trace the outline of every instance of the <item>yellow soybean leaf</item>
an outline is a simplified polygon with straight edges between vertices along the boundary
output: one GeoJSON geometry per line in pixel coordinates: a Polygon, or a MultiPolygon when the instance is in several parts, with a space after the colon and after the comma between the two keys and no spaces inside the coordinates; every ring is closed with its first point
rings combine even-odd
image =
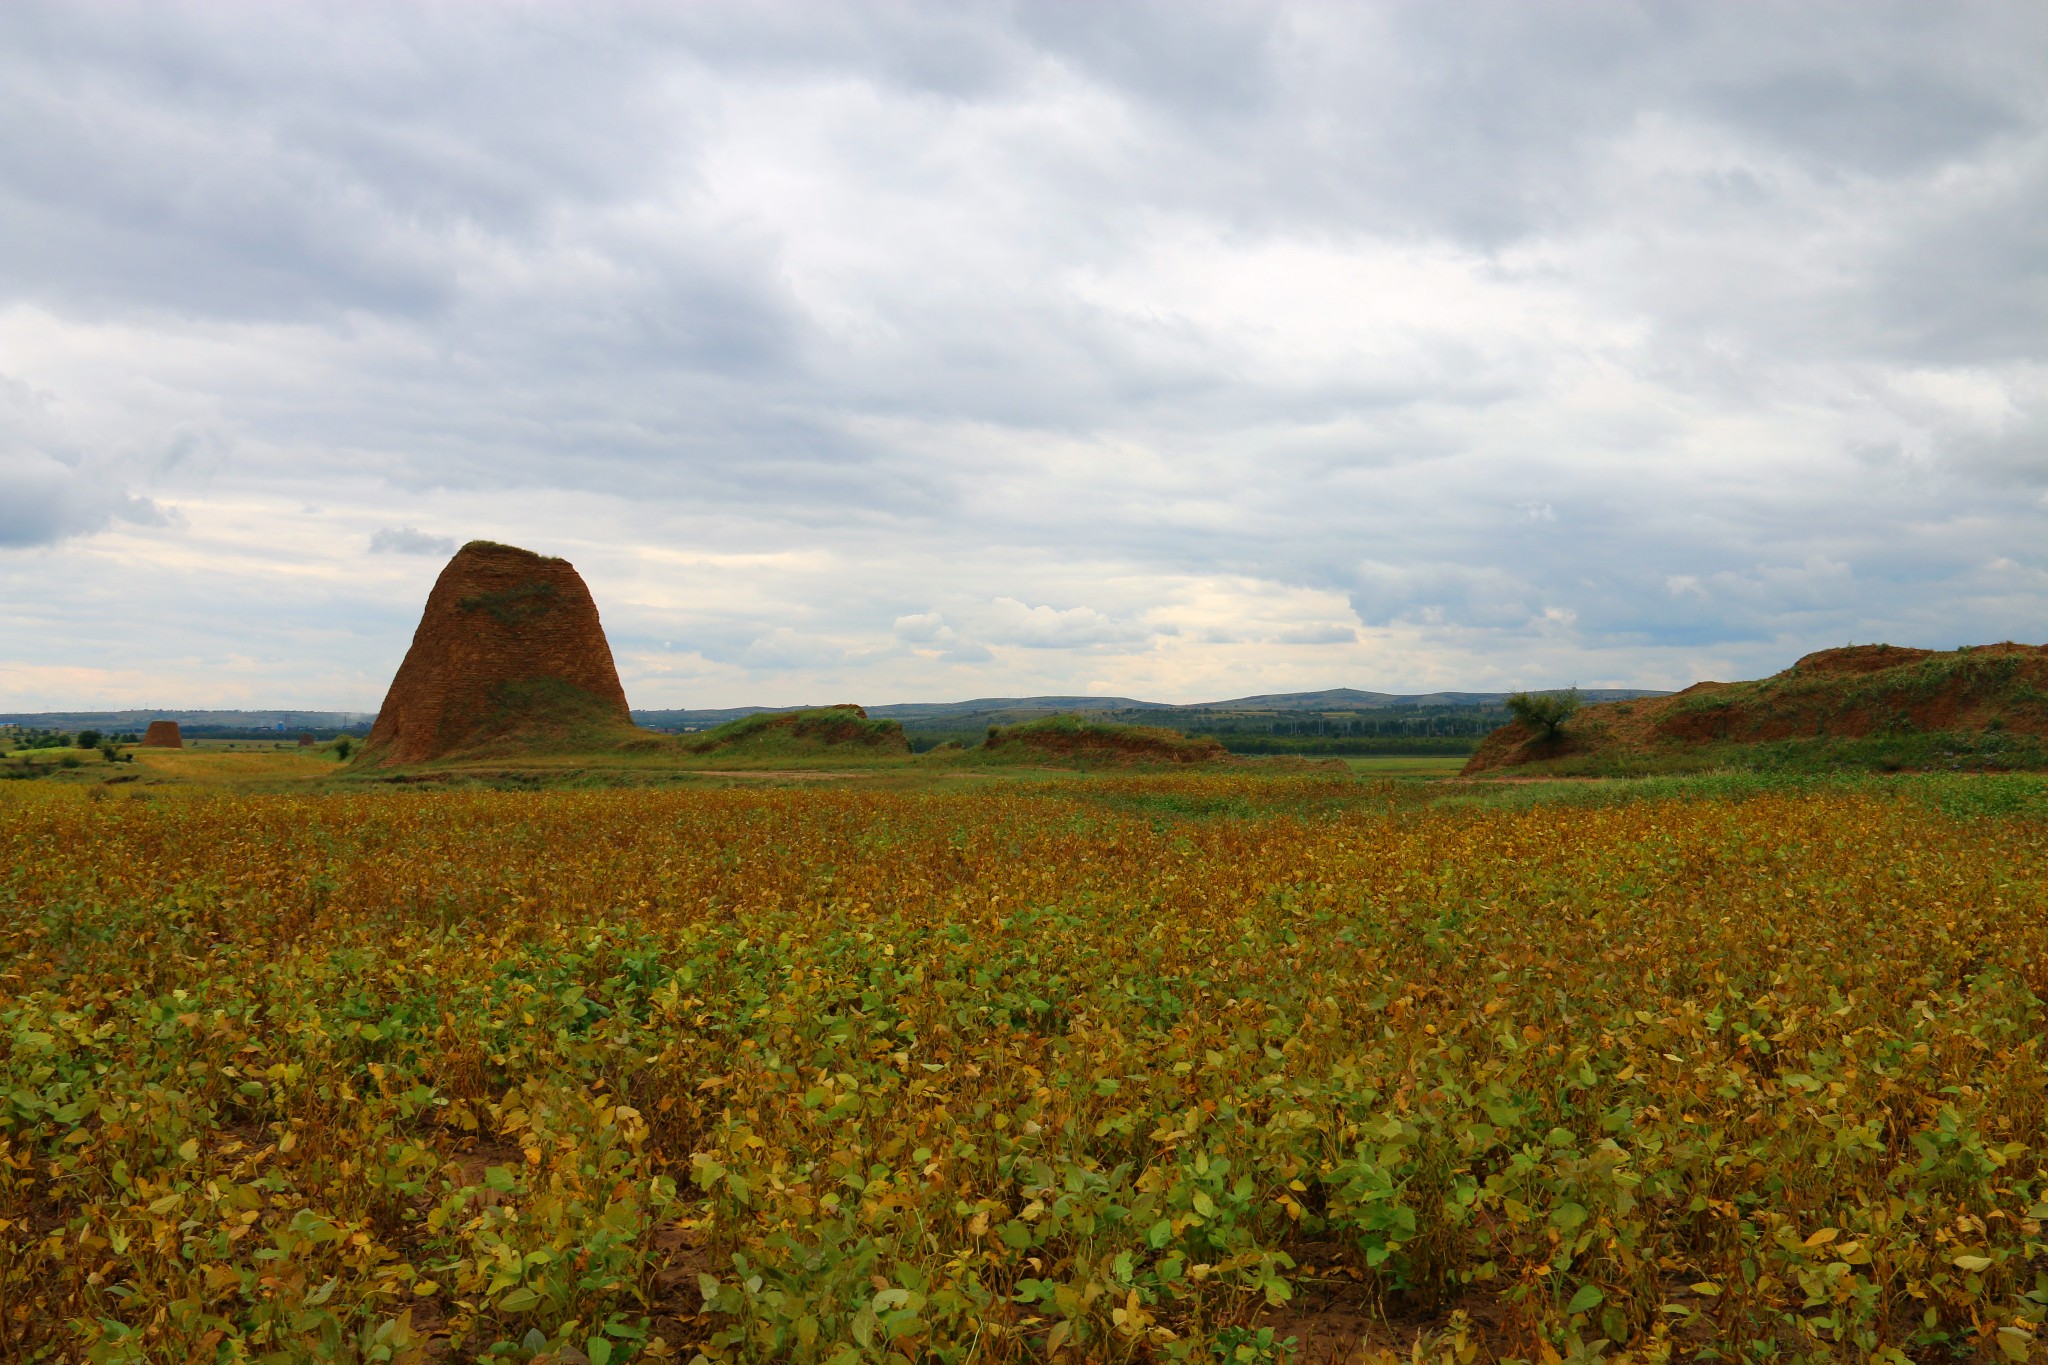
{"type": "Polygon", "coordinates": [[[1990,1267],[1993,1263],[1991,1258],[1973,1255],[1958,1255],[1952,1260],[1954,1265],[1970,1273],[1978,1273],[1990,1267]]]}
{"type": "Polygon", "coordinates": [[[1803,1244],[1807,1248],[1822,1246],[1834,1241],[1839,1236],[1839,1228],[1827,1227],[1819,1230],[1807,1238],[1803,1244]]]}

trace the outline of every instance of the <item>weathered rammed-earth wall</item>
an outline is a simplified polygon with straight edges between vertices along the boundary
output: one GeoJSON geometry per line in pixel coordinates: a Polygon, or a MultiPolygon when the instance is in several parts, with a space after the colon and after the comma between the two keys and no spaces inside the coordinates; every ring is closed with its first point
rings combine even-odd
{"type": "Polygon", "coordinates": [[[428,598],[413,642],[395,677],[365,747],[363,761],[376,765],[425,762],[492,741],[548,739],[550,730],[631,725],[627,702],[592,596],[570,562],[491,542],[467,543],[444,568],[428,598]]]}
{"type": "Polygon", "coordinates": [[[178,722],[167,720],[157,720],[150,722],[141,743],[141,747],[164,748],[183,748],[181,731],[178,722]]]}

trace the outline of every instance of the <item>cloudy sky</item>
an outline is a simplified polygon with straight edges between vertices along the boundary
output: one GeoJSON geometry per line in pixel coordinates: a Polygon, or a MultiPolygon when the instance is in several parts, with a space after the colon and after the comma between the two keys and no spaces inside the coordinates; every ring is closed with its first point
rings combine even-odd
{"type": "Polygon", "coordinates": [[[446,554],[476,536],[570,557],[592,585],[635,706],[894,701],[1072,690],[1184,701],[1337,685],[1397,691],[1555,684],[1668,686],[1775,671],[1809,648],[1877,640],[1933,646],[2048,635],[2048,8],[2015,4],[1170,3],[172,4],[0,5],[0,709],[144,705],[376,708],[446,554]]]}

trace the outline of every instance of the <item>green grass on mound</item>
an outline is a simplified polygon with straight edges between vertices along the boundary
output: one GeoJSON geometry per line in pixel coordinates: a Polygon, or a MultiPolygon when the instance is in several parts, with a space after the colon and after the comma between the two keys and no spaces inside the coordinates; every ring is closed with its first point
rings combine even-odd
{"type": "Polygon", "coordinates": [[[1181,765],[1228,761],[1230,755],[1214,737],[1185,735],[1170,729],[1096,721],[1070,713],[1010,726],[991,726],[985,743],[962,756],[976,762],[1028,764],[1054,762],[1132,765],[1164,764],[1181,765]]]}
{"type": "MultiPolygon", "coordinates": [[[[439,762],[469,762],[554,754],[595,753],[613,749],[643,734],[602,699],[581,688],[554,678],[536,677],[498,685],[492,692],[489,711],[471,721],[450,718],[452,748],[439,762]]],[[[354,767],[371,768],[385,765],[384,750],[367,745],[359,751],[354,767]]]]}
{"type": "Polygon", "coordinates": [[[1616,776],[1735,768],[1754,771],[1991,771],[2048,769],[2048,649],[2004,642],[1943,652],[1878,645],[1849,646],[1812,653],[1776,675],[1748,682],[1702,683],[1672,696],[1588,706],[1547,737],[1519,720],[1485,738],[1466,770],[1470,774],[1510,770],[1527,775],[1616,776]]]}
{"type": "Polygon", "coordinates": [[[909,757],[910,747],[899,721],[870,718],[861,708],[849,705],[780,712],[765,712],[741,718],[682,740],[679,746],[684,754],[721,759],[804,759],[829,755],[834,761],[909,757]]]}
{"type": "Polygon", "coordinates": [[[488,708],[479,716],[444,716],[441,727],[442,756],[425,764],[399,764],[392,762],[390,744],[365,744],[356,750],[350,768],[358,773],[402,767],[409,768],[613,751],[645,734],[603,699],[582,688],[552,677],[534,677],[501,684],[491,690],[488,708]]]}

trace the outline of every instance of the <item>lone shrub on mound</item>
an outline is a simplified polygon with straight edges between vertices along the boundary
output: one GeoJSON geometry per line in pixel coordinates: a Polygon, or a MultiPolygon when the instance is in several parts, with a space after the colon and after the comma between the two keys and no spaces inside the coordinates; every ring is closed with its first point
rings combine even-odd
{"type": "Polygon", "coordinates": [[[1561,692],[1535,693],[1519,692],[1508,697],[1504,704],[1514,716],[1544,740],[1554,740],[1560,736],[1563,726],[1579,709],[1581,699],[1577,687],[1561,692]]]}

